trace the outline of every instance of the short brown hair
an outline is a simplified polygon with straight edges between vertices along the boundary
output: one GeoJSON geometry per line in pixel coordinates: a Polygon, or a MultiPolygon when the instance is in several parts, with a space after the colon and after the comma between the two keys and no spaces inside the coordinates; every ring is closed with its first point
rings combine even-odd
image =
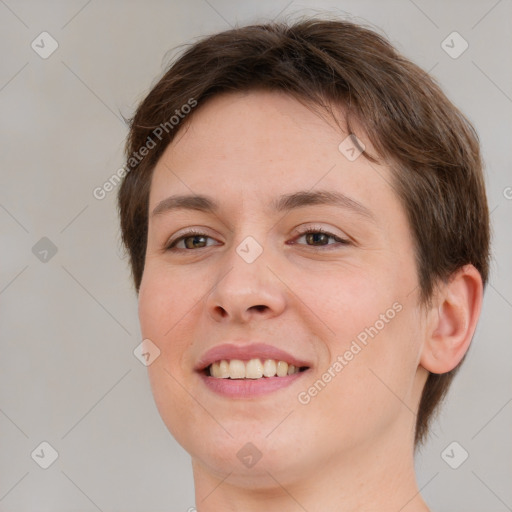
{"type": "MultiPolygon", "coordinates": [[[[149,195],[152,172],[158,160],[183,123],[174,126],[167,122],[193,100],[199,105],[219,93],[260,89],[284,92],[309,105],[330,109],[329,105],[344,106],[346,122],[350,130],[350,119],[356,119],[371,141],[379,157],[391,166],[394,188],[406,212],[415,244],[415,252],[422,305],[429,304],[437,282],[444,281],[465,264],[473,264],[480,273],[485,287],[488,278],[490,233],[489,217],[478,138],[471,124],[447,98],[432,77],[397,52],[386,39],[372,30],[348,21],[311,18],[291,24],[274,22],[237,28],[207,37],[192,45],[173,63],[139,106],[130,122],[130,130],[126,145],[127,172],[118,194],[122,240],[129,254],[135,288],[138,293],[143,273],[147,240],[149,195]],[[156,144],[141,160],[132,158],[150,140],[156,144]]],[[[416,421],[415,446],[423,442],[434,413],[445,395],[459,366],[445,374],[430,373],[423,391],[416,421]]],[[[376,161],[374,157],[364,152],[369,160],[376,161]]]]}

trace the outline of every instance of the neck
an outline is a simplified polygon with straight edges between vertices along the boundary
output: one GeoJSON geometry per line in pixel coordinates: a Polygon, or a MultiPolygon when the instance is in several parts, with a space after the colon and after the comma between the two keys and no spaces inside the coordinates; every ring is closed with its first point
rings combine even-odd
{"type": "MultiPolygon", "coordinates": [[[[334,452],[331,458],[315,468],[305,468],[297,473],[296,468],[290,469],[301,477],[288,479],[285,472],[277,473],[262,464],[263,460],[251,469],[252,473],[242,475],[227,470],[224,475],[216,473],[197,460],[193,460],[193,465],[197,512],[226,512],[243,510],[247,512],[264,510],[268,512],[335,510],[339,512],[358,512],[379,510],[381,512],[430,512],[420,495],[415,478],[412,442],[386,442],[380,439],[370,444],[341,452],[334,452]]],[[[395,432],[391,438],[411,441],[411,435],[406,432],[395,432]]]]}

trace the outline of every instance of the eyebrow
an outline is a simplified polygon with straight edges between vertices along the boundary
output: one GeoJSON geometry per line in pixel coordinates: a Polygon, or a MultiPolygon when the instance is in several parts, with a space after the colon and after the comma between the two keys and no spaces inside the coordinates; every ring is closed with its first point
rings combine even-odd
{"type": "MultiPolygon", "coordinates": [[[[375,215],[364,205],[340,192],[324,190],[318,190],[316,191],[300,191],[293,193],[283,195],[270,202],[271,209],[277,213],[285,212],[304,207],[315,205],[322,205],[339,207],[353,212],[372,221],[376,221],[375,215]]],[[[154,209],[151,215],[155,216],[175,210],[180,209],[184,209],[200,211],[215,214],[220,210],[220,205],[213,198],[203,195],[173,195],[159,202],[154,209]]]]}

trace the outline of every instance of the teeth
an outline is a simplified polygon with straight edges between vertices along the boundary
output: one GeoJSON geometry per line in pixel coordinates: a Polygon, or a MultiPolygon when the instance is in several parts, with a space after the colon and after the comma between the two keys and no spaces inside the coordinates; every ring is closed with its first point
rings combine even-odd
{"type": "Polygon", "coordinates": [[[263,365],[259,359],[252,359],[247,362],[245,368],[246,378],[255,379],[261,378],[263,375],[263,365]]]}
{"type": "Polygon", "coordinates": [[[211,364],[210,369],[210,376],[217,378],[246,379],[259,379],[263,377],[275,377],[273,376],[283,377],[294,374],[299,372],[299,368],[284,361],[278,361],[270,359],[266,359],[262,364],[262,359],[256,358],[245,362],[241,360],[234,359],[229,361],[225,360],[217,361],[211,364]]]}
{"type": "Polygon", "coordinates": [[[230,373],[229,370],[229,363],[225,360],[223,360],[219,362],[220,376],[222,378],[229,378],[230,373]]]}
{"type": "Polygon", "coordinates": [[[271,360],[269,359],[265,361],[263,365],[263,375],[266,377],[272,377],[276,375],[277,364],[275,360],[271,360]]]}
{"type": "Polygon", "coordinates": [[[231,360],[229,363],[229,377],[233,379],[238,379],[247,377],[246,376],[246,368],[244,362],[240,360],[231,360]]]}
{"type": "Polygon", "coordinates": [[[227,361],[223,360],[223,361],[213,363],[210,368],[210,372],[211,376],[218,378],[227,378],[230,376],[229,365],[227,361]]]}
{"type": "Polygon", "coordinates": [[[286,376],[288,373],[288,363],[287,363],[283,361],[279,361],[277,364],[277,368],[276,373],[277,371],[277,376],[282,377],[286,376]]]}
{"type": "Polygon", "coordinates": [[[214,377],[219,378],[221,377],[220,368],[220,366],[218,362],[214,362],[210,367],[210,375],[214,377]]]}

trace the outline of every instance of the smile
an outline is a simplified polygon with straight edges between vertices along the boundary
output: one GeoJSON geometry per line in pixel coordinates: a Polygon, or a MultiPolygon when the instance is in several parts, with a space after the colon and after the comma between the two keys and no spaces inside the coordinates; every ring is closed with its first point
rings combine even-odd
{"type": "Polygon", "coordinates": [[[310,373],[313,365],[310,361],[301,358],[273,345],[259,342],[252,343],[247,340],[238,339],[231,342],[215,346],[203,354],[198,360],[194,368],[205,386],[211,391],[226,398],[239,399],[248,399],[272,393],[290,386],[305,375],[310,373]]]}

